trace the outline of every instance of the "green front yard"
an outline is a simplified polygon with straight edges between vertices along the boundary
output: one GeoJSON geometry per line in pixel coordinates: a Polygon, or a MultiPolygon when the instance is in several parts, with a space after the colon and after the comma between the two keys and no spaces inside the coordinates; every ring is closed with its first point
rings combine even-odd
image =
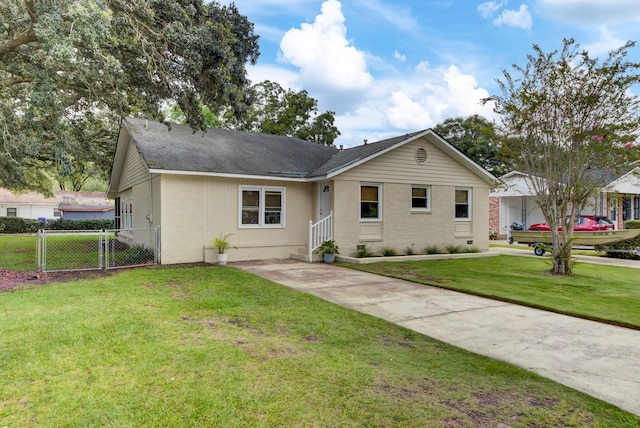
{"type": "Polygon", "coordinates": [[[0,269],[23,271],[36,270],[36,239],[35,235],[4,235],[0,234],[0,269]]]}
{"type": "Polygon", "coordinates": [[[421,283],[527,305],[596,320],[601,320],[634,328],[640,328],[640,300],[639,269],[614,267],[582,263],[575,268],[574,275],[568,277],[556,276],[550,273],[550,261],[545,259],[502,255],[494,257],[433,261],[393,262],[353,265],[345,265],[355,269],[391,276],[421,283]]]}
{"type": "MultiPolygon", "coordinates": [[[[639,427],[640,419],[614,407],[514,366],[466,352],[378,319],[337,306],[230,267],[159,267],[123,271],[97,279],[46,285],[0,295],[0,426],[309,426],[379,426],[504,426],[517,427],[568,426],[639,427]]],[[[426,263],[424,268],[434,275],[435,266],[426,263]]],[[[437,262],[443,269],[438,275],[445,275],[447,263],[437,262]]]]}

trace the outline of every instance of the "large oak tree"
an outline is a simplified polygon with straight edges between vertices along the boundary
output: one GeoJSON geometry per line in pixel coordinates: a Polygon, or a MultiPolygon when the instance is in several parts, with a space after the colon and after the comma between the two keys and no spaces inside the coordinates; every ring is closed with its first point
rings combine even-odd
{"type": "Polygon", "coordinates": [[[106,174],[112,159],[118,124],[122,117],[138,114],[163,121],[162,106],[168,100],[174,100],[184,113],[186,122],[195,129],[205,129],[205,122],[200,106],[205,105],[214,112],[226,108],[239,116],[247,107],[246,88],[249,84],[245,68],[246,62],[255,63],[258,56],[257,36],[253,32],[253,26],[233,5],[221,6],[214,2],[205,4],[203,0],[5,0],[0,3],[0,166],[0,186],[16,190],[31,189],[50,193],[52,175],[78,181],[71,177],[87,167],[106,174]]]}
{"type": "Polygon", "coordinates": [[[309,95],[306,90],[297,91],[290,89],[285,89],[276,82],[264,81],[252,86],[250,93],[252,103],[250,108],[238,117],[227,118],[225,122],[227,127],[253,132],[290,136],[330,146],[341,133],[334,124],[336,114],[331,111],[319,113],[317,100],[309,95]]]}
{"type": "Polygon", "coordinates": [[[634,143],[638,137],[640,129],[640,99],[634,93],[634,87],[640,80],[640,64],[626,60],[627,52],[635,45],[632,41],[609,53],[603,61],[593,58],[572,39],[566,39],[560,51],[545,52],[537,45],[533,46],[534,53],[528,56],[528,63],[523,67],[515,65],[513,73],[503,70],[504,80],[497,80],[502,94],[489,97],[484,102],[495,102],[496,110],[502,117],[501,133],[507,137],[505,148],[510,151],[511,167],[528,175],[535,198],[550,228],[553,247],[553,272],[559,274],[571,274],[571,245],[575,218],[584,202],[594,191],[603,187],[606,174],[598,173],[604,169],[619,168],[638,158],[634,143]],[[563,231],[556,230],[563,224],[563,231]]]}

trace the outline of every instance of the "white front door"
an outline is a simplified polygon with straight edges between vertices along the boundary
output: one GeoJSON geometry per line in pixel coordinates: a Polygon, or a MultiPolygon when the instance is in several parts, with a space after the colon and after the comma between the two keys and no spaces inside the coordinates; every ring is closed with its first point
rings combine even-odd
{"type": "Polygon", "coordinates": [[[331,189],[329,181],[325,181],[317,183],[318,197],[318,204],[317,221],[319,221],[326,217],[330,214],[330,197],[331,189]]]}

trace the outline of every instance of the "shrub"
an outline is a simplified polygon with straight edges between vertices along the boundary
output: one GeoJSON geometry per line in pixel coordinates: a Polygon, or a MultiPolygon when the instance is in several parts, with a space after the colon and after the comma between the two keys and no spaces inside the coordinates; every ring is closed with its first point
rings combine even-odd
{"type": "Polygon", "coordinates": [[[44,226],[44,229],[51,230],[91,230],[114,229],[114,221],[109,219],[82,219],[78,220],[60,219],[53,219],[51,220],[47,220],[44,226]]]}
{"type": "Polygon", "coordinates": [[[466,253],[479,253],[479,249],[476,247],[467,247],[465,250],[466,253]]]}
{"type": "Polygon", "coordinates": [[[463,248],[458,245],[446,245],[445,248],[448,253],[453,254],[463,253],[463,248]]]}
{"type": "Polygon", "coordinates": [[[384,256],[396,256],[397,254],[396,250],[390,247],[385,247],[381,249],[381,254],[384,256]]]}
{"type": "Polygon", "coordinates": [[[354,255],[357,258],[373,257],[374,255],[370,250],[366,248],[366,245],[359,245],[354,255]]]}
{"type": "Polygon", "coordinates": [[[43,228],[43,224],[41,221],[34,219],[26,219],[18,217],[0,217],[0,229],[1,233],[8,234],[30,233],[34,233],[38,231],[38,229],[43,228]]]}
{"type": "Polygon", "coordinates": [[[126,250],[125,254],[123,258],[123,263],[127,265],[141,264],[151,262],[154,260],[154,251],[151,249],[144,246],[145,245],[138,244],[126,250]]]}
{"type": "Polygon", "coordinates": [[[114,220],[106,219],[81,219],[77,220],[61,219],[47,219],[44,223],[36,219],[28,219],[17,217],[0,217],[0,229],[1,233],[9,234],[30,233],[36,233],[39,229],[52,230],[93,230],[114,229],[114,220]]]}
{"type": "Polygon", "coordinates": [[[438,246],[436,245],[429,245],[424,249],[425,254],[441,254],[442,252],[438,246]]]}
{"type": "Polygon", "coordinates": [[[405,249],[405,254],[409,256],[414,255],[414,252],[413,245],[409,246],[405,249]]]}
{"type": "MultiPolygon", "coordinates": [[[[638,237],[614,243],[614,244],[599,246],[598,250],[606,251],[609,257],[628,259],[640,259],[640,256],[631,252],[620,252],[608,251],[606,250],[624,250],[628,251],[640,248],[640,235],[638,237]]],[[[640,229],[640,220],[630,220],[625,223],[625,229],[640,229]]]]}

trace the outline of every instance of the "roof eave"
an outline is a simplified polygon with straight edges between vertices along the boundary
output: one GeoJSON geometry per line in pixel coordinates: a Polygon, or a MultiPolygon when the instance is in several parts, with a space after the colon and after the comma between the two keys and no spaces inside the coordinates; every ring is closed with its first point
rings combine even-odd
{"type": "Polygon", "coordinates": [[[151,174],[182,175],[229,178],[259,180],[282,181],[297,182],[312,182],[319,181],[326,178],[326,176],[308,177],[292,177],[272,175],[253,175],[245,174],[225,173],[198,171],[175,170],[155,169],[148,169],[151,174]]]}
{"type": "Polygon", "coordinates": [[[119,182],[126,155],[127,147],[131,140],[131,135],[126,125],[126,120],[122,119],[116,149],[114,156],[110,178],[109,185],[106,192],[107,198],[115,198],[118,192],[119,182]]]}

